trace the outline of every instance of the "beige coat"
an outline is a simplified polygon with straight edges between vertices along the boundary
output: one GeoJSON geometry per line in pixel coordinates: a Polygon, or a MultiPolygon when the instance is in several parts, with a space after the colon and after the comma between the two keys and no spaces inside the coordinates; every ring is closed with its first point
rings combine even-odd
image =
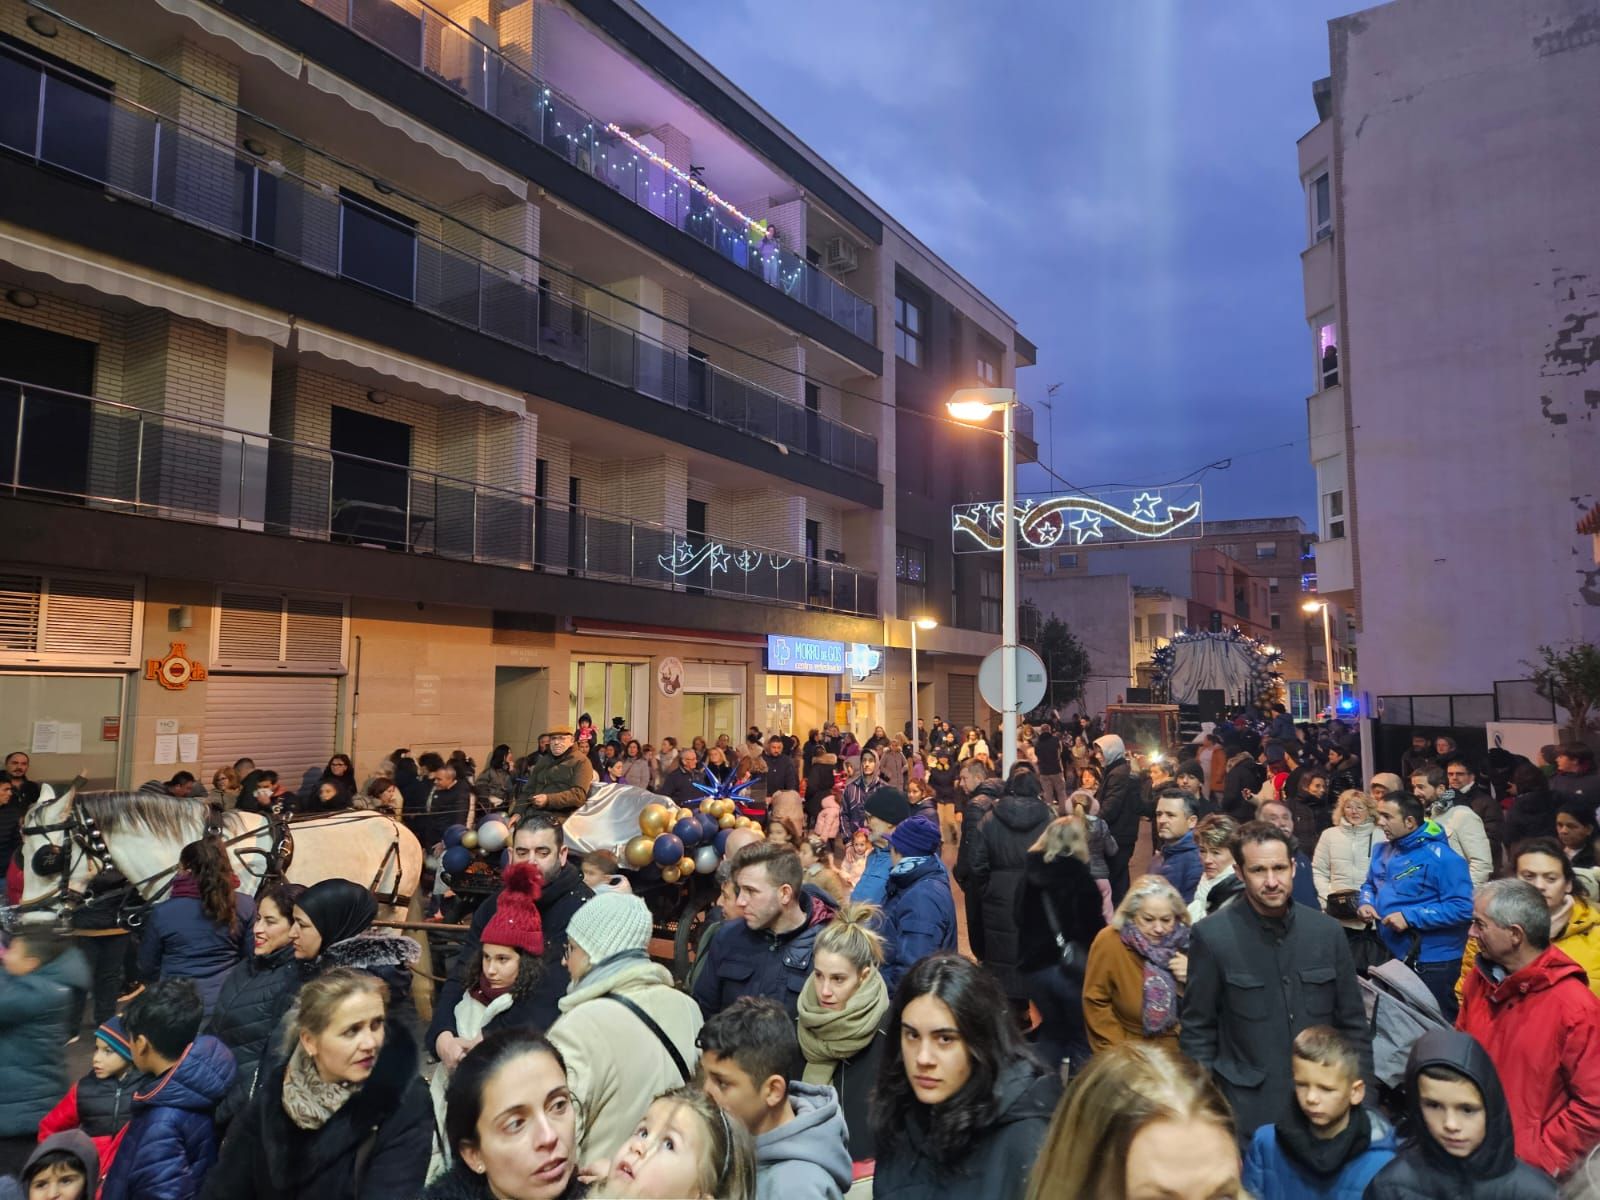
{"type": "MultiPolygon", "coordinates": [[[[1366,880],[1370,867],[1372,851],[1385,844],[1387,839],[1375,822],[1355,827],[1342,821],[1322,833],[1317,843],[1312,861],[1313,876],[1318,900],[1325,906],[1329,894],[1344,891],[1359,891],[1366,880]]],[[[1358,918],[1339,922],[1348,928],[1361,929],[1368,924],[1358,918]]]]}
{"type": "Polygon", "coordinates": [[[580,1162],[612,1157],[632,1133],[653,1097],[685,1082],[657,1037],[625,1006],[605,996],[621,994],[643,1009],[671,1039],[692,1073],[700,1056],[694,1042],[704,1021],[696,1001],[673,987],[671,972],[657,963],[641,960],[600,978],[593,971],[558,1003],[562,1013],[547,1033],[566,1061],[569,1088],[578,1102],[580,1162]]]}

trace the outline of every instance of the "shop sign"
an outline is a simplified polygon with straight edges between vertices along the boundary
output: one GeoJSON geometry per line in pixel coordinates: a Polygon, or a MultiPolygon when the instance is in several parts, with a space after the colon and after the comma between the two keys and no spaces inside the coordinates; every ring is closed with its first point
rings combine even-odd
{"type": "Polygon", "coordinates": [[[847,643],[782,635],[767,635],[766,669],[770,673],[837,675],[850,675],[859,680],[867,679],[880,670],[885,656],[881,648],[859,643],[847,643]]]}
{"type": "Polygon", "coordinates": [[[662,659],[658,665],[656,675],[659,690],[663,696],[672,697],[682,692],[684,687],[684,666],[682,660],[674,655],[662,659]]]}
{"type": "Polygon", "coordinates": [[[208,676],[204,664],[186,657],[186,643],[171,643],[168,655],[163,659],[147,659],[144,679],[157,681],[166,690],[180,691],[185,689],[191,681],[204,681],[208,676]]]}

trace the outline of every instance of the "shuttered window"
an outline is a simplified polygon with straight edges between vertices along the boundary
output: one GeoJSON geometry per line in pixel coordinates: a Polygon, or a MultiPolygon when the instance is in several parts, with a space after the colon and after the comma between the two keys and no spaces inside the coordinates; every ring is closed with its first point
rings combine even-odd
{"type": "Polygon", "coordinates": [[[343,599],[224,589],[218,593],[215,664],[213,669],[225,671],[254,671],[265,670],[312,673],[343,673],[347,623],[346,605],[343,599]]]}
{"type": "Polygon", "coordinates": [[[142,618],[141,591],[138,580],[86,576],[0,572],[0,663],[35,665],[64,665],[127,668],[139,665],[139,626],[142,618]]]}
{"type": "Polygon", "coordinates": [[[259,767],[277,771],[284,785],[299,791],[308,770],[320,772],[336,748],[339,681],[334,678],[301,676],[211,675],[206,682],[206,723],[202,749],[206,764],[229,764],[244,756],[254,759],[259,767]]]}
{"type": "Polygon", "coordinates": [[[684,665],[684,691],[688,693],[741,694],[745,691],[745,667],[740,664],[686,661],[684,665]]]}
{"type": "Polygon", "coordinates": [[[950,701],[950,713],[948,719],[956,729],[976,723],[976,677],[971,675],[963,675],[951,673],[949,677],[950,701]]]}

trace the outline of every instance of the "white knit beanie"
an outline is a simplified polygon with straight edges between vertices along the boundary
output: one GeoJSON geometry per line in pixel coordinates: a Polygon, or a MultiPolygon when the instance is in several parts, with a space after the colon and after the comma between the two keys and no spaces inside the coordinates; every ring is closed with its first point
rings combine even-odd
{"type": "Polygon", "coordinates": [[[568,940],[574,942],[588,955],[591,963],[597,964],[623,951],[643,951],[647,949],[653,930],[653,923],[646,903],[637,896],[611,891],[598,893],[580,907],[570,920],[567,929],[568,940]]]}

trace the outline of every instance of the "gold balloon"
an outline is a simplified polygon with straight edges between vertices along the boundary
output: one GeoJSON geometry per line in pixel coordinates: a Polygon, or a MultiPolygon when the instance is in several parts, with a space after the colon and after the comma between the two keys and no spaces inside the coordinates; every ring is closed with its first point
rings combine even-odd
{"type": "Polygon", "coordinates": [[[672,815],[664,805],[657,803],[652,803],[645,806],[640,813],[639,822],[642,834],[654,839],[669,830],[672,815]]]}
{"type": "Polygon", "coordinates": [[[664,882],[671,884],[678,882],[683,876],[678,866],[673,866],[662,869],[661,876],[664,882]]]}
{"type": "Polygon", "coordinates": [[[725,814],[718,818],[718,823],[719,829],[727,830],[735,827],[736,818],[731,815],[725,814]]]}
{"type": "Polygon", "coordinates": [[[695,861],[693,857],[687,855],[677,864],[677,869],[681,876],[686,876],[694,873],[695,867],[695,861]]]}
{"type": "Polygon", "coordinates": [[[624,856],[629,865],[639,869],[646,866],[653,860],[653,838],[646,836],[639,836],[630,840],[625,847],[624,856]]]}
{"type": "Polygon", "coordinates": [[[464,847],[470,850],[477,848],[479,840],[478,833],[474,830],[467,830],[462,835],[460,844],[464,847]]]}

